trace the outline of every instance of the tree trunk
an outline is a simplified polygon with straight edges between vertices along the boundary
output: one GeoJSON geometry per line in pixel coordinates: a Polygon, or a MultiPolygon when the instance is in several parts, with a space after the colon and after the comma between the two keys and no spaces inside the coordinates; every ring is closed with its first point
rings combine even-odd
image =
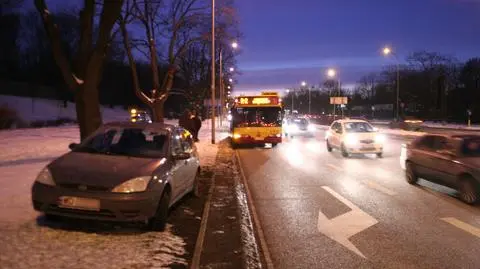
{"type": "Polygon", "coordinates": [[[150,106],[152,113],[152,121],[155,122],[163,123],[164,121],[164,106],[165,100],[158,100],[158,99],[154,101],[150,106]]]}
{"type": "Polygon", "coordinates": [[[97,82],[98,78],[92,78],[85,81],[85,84],[80,85],[79,89],[75,95],[75,100],[77,119],[80,131],[80,137],[82,141],[91,134],[99,128],[102,123],[102,116],[101,116],[99,99],[96,80],[97,82]]]}

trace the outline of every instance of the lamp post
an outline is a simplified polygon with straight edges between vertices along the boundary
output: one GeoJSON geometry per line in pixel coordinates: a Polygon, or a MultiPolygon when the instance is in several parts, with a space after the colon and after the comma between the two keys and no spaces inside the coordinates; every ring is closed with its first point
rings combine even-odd
{"type": "Polygon", "coordinates": [[[396,85],[396,110],[395,117],[398,122],[399,118],[399,107],[400,99],[399,101],[400,82],[400,78],[399,61],[397,56],[389,47],[385,47],[383,50],[383,54],[386,56],[393,55],[396,61],[396,73],[397,78],[396,85]]]}
{"type": "MultiPolygon", "coordinates": [[[[294,92],[292,89],[292,96],[291,94],[292,98],[291,113],[292,114],[293,114],[294,106],[294,92]]],[[[290,89],[285,90],[287,91],[287,94],[290,93],[290,89]]]]}
{"type": "MultiPolygon", "coordinates": [[[[223,50],[224,49],[220,48],[220,56],[219,61],[220,67],[219,65],[219,70],[220,82],[219,80],[220,86],[220,99],[219,118],[219,125],[222,126],[224,111],[226,97],[225,99],[225,93],[223,79],[223,50]]],[[[238,48],[238,43],[236,42],[232,42],[231,47],[234,49],[238,48]]],[[[234,71],[233,67],[230,67],[230,72],[234,71]]],[[[233,79],[229,79],[229,83],[233,81],[233,79]]],[[[230,90],[230,86],[228,86],[229,88],[230,90]]]]}
{"type": "MultiPolygon", "coordinates": [[[[308,103],[308,112],[310,116],[311,112],[311,92],[309,87],[308,90],[308,95],[309,93],[308,98],[309,96],[308,103]]],[[[307,86],[307,82],[306,81],[302,81],[301,85],[302,87],[306,87],[307,86]]]]}
{"type": "Polygon", "coordinates": [[[212,13],[211,40],[211,52],[212,56],[211,65],[211,143],[215,145],[215,0],[212,0],[212,4],[211,8],[212,13]]]}
{"type": "MultiPolygon", "coordinates": [[[[341,85],[340,80],[337,75],[337,71],[335,69],[331,68],[327,70],[327,76],[331,79],[335,79],[333,78],[337,77],[338,89],[338,96],[340,93],[341,89],[341,85]]],[[[335,121],[336,113],[336,106],[334,102],[333,107],[333,118],[335,121]]]]}

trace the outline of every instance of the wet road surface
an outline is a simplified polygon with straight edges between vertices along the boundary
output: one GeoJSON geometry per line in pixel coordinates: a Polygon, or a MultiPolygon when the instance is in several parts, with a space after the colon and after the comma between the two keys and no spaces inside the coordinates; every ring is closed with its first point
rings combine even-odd
{"type": "Polygon", "coordinates": [[[400,147],[405,140],[389,137],[383,158],[356,156],[344,159],[338,151],[327,152],[324,140],[324,131],[319,130],[315,138],[299,138],[287,139],[274,149],[262,148],[239,149],[238,153],[262,228],[274,268],[460,268],[480,268],[480,207],[466,205],[456,198],[456,191],[421,180],[417,186],[409,185],[404,178],[404,173],[399,164],[400,147]]]}

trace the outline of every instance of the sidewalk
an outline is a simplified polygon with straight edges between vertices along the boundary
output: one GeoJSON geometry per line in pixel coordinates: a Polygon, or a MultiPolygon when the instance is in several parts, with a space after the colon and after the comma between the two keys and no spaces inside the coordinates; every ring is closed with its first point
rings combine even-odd
{"type": "Polygon", "coordinates": [[[244,188],[240,180],[240,175],[238,165],[235,158],[235,153],[231,148],[228,139],[225,139],[218,144],[218,152],[213,170],[214,175],[204,209],[201,226],[193,259],[190,268],[230,268],[234,269],[251,268],[262,268],[251,219],[245,196],[244,188]]]}

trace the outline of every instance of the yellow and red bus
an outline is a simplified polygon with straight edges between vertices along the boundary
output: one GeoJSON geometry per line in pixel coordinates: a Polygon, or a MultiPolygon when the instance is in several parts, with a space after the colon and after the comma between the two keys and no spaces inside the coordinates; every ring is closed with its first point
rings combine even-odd
{"type": "Polygon", "coordinates": [[[254,96],[237,96],[231,109],[232,121],[231,119],[232,146],[234,147],[241,144],[252,145],[272,144],[273,147],[282,142],[282,104],[280,96],[275,92],[264,92],[260,95],[254,96]]]}

